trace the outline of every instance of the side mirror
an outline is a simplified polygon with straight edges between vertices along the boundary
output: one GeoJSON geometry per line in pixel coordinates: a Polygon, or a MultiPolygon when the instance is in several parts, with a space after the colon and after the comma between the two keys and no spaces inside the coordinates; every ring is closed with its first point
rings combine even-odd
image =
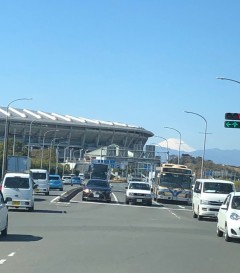
{"type": "Polygon", "coordinates": [[[153,192],[153,188],[151,188],[151,192],[153,192]]]}
{"type": "Polygon", "coordinates": [[[227,210],[228,209],[226,205],[222,206],[219,208],[222,210],[227,210]]]}
{"type": "Polygon", "coordinates": [[[4,203],[6,203],[12,201],[12,198],[11,197],[7,197],[4,201],[4,203]]]}

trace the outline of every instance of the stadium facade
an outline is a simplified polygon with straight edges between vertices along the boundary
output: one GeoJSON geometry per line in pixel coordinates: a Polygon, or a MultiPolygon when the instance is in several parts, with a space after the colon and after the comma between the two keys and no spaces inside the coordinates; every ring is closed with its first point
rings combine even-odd
{"type": "MultiPolygon", "coordinates": [[[[2,142],[4,141],[6,128],[6,124],[8,124],[8,137],[20,142],[29,149],[36,149],[47,148],[51,146],[57,146],[59,153],[59,161],[62,162],[68,158],[82,158],[86,153],[101,149],[101,147],[108,147],[107,156],[112,157],[116,156],[116,149],[113,147],[118,147],[118,156],[122,158],[127,158],[129,150],[133,153],[133,157],[137,158],[142,157],[144,147],[148,139],[155,134],[141,127],[126,124],[118,122],[105,121],[72,116],[72,115],[52,113],[41,111],[14,108],[0,107],[0,137],[2,142]]],[[[153,147],[150,147],[148,157],[154,157],[153,147]]]]}

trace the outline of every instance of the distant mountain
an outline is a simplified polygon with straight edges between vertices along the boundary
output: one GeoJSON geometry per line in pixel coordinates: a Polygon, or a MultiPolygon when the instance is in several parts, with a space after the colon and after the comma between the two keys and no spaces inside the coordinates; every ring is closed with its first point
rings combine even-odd
{"type": "MultiPolygon", "coordinates": [[[[229,165],[234,166],[240,166],[240,150],[223,150],[215,148],[216,149],[206,149],[205,152],[205,160],[210,160],[217,164],[229,165]]],[[[181,155],[184,154],[188,154],[193,157],[202,157],[203,153],[203,150],[198,150],[191,152],[186,152],[181,150],[181,155]]],[[[175,150],[169,149],[169,156],[174,155],[178,156],[178,150],[175,150]]],[[[164,149],[162,149],[158,152],[162,153],[164,149]]],[[[165,159],[165,155],[161,155],[162,158],[165,159]]]]}
{"type": "MultiPolygon", "coordinates": [[[[234,150],[223,150],[216,148],[212,149],[206,149],[205,152],[205,160],[210,160],[217,164],[229,165],[236,166],[240,166],[240,150],[232,149],[234,150]]],[[[203,153],[203,150],[196,150],[188,145],[182,141],[181,144],[181,154],[188,154],[194,157],[202,157],[203,153]]],[[[179,140],[175,139],[167,139],[168,143],[169,153],[171,155],[178,155],[179,144],[179,140]]],[[[157,151],[161,153],[166,152],[166,147],[167,141],[163,141],[159,143],[160,148],[157,148],[157,151]]],[[[163,157],[164,159],[164,155],[160,155],[163,157]]]]}

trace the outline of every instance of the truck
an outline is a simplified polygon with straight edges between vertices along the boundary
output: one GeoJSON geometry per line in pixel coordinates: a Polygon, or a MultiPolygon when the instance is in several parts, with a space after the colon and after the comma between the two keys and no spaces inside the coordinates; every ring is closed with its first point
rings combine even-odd
{"type": "Polygon", "coordinates": [[[29,170],[31,166],[31,159],[29,157],[25,156],[8,156],[7,159],[7,168],[6,168],[8,173],[11,172],[15,172],[13,173],[20,172],[25,172],[29,171],[29,170]]]}
{"type": "Polygon", "coordinates": [[[93,179],[98,179],[109,180],[110,178],[111,170],[108,164],[97,163],[93,163],[91,166],[90,174],[90,178],[93,179]]]}

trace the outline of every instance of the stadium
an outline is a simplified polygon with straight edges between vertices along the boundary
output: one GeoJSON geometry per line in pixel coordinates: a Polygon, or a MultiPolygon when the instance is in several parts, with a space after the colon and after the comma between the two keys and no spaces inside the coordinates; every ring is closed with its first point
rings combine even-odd
{"type": "Polygon", "coordinates": [[[51,146],[57,146],[59,155],[59,162],[72,161],[77,158],[80,160],[88,155],[92,156],[101,154],[110,159],[118,157],[121,160],[129,158],[129,151],[131,154],[131,158],[151,158],[155,157],[153,145],[147,145],[147,157],[143,150],[148,139],[155,134],[141,127],[126,124],[118,122],[106,121],[85,118],[83,117],[76,117],[66,114],[50,113],[38,110],[21,109],[9,107],[0,107],[0,136],[3,143],[5,138],[11,138],[22,143],[29,150],[47,148],[51,146]]]}

